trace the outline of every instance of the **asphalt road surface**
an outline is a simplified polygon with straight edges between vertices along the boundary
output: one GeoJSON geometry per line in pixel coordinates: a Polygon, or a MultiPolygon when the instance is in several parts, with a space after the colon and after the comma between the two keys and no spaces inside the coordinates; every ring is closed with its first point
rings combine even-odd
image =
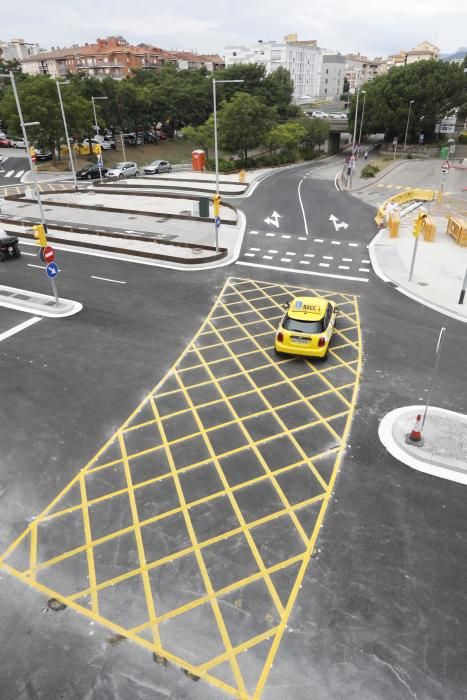
{"type": "MultiPolygon", "coordinates": [[[[59,293],[83,303],[82,313],[58,322],[0,308],[0,353],[3,387],[0,534],[1,552],[28,527],[28,539],[12,553],[11,567],[28,573],[32,555],[38,570],[29,583],[0,569],[2,648],[2,693],[9,698],[220,698],[241,685],[250,696],[258,683],[264,698],[462,698],[467,680],[464,660],[466,615],[463,585],[467,568],[461,547],[466,535],[465,496],[460,486],[408,469],[388,455],[376,436],[379,420],[388,410],[425,399],[439,327],[448,326],[434,402],[440,406],[466,412],[465,327],[406,299],[371,273],[365,248],[374,232],[370,209],[327,184],[306,178],[306,166],[274,175],[259,185],[252,197],[235,201],[247,214],[247,231],[239,263],[213,271],[177,273],[166,269],[59,251],[59,293]],[[328,364],[276,359],[270,345],[285,297],[305,287],[338,299],[343,311],[328,364]],[[155,604],[166,657],[152,657],[155,630],[139,612],[148,590],[156,590],[155,604]],[[66,487],[108,440],[107,448],[95,458],[85,484],[86,501],[66,487]],[[56,613],[46,606],[52,590],[68,599],[68,608],[56,613]],[[64,489],[48,520],[35,527],[33,518],[64,489]],[[210,682],[179,672],[204,665],[210,682]],[[169,463],[156,472],[152,455],[167,454],[169,463]],[[184,492],[190,507],[183,507],[168,485],[184,492]],[[154,567],[141,568],[141,544],[154,567]],[[161,503],[150,488],[165,483],[161,503]],[[347,440],[340,466],[328,456],[337,454],[347,440]],[[321,519],[315,506],[325,503],[321,519]],[[136,534],[132,545],[124,538],[136,534]]],[[[48,292],[48,284],[33,247],[24,245],[22,258],[1,264],[2,284],[48,292]]]]}
{"type": "Polygon", "coordinates": [[[29,165],[26,153],[25,152],[17,149],[0,149],[0,187],[19,184],[24,173],[29,170],[29,165]]]}

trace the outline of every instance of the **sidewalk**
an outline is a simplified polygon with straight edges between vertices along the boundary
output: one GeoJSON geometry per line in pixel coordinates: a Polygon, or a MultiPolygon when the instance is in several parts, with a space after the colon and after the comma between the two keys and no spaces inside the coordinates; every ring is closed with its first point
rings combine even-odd
{"type": "Polygon", "coordinates": [[[423,418],[424,406],[408,406],[396,409],[387,414],[380,422],[379,431],[380,440],[393,457],[410,467],[419,471],[467,485],[467,416],[459,413],[436,407],[429,408],[425,424],[422,431],[423,446],[408,445],[405,440],[406,436],[413,428],[416,418],[420,414],[423,418]]]}
{"type": "MultiPolygon", "coordinates": [[[[399,291],[420,303],[458,320],[467,322],[467,302],[462,305],[458,303],[464,277],[467,267],[467,247],[461,247],[446,231],[448,218],[451,214],[467,221],[467,193],[463,190],[467,180],[467,169],[451,169],[445,179],[444,194],[441,204],[434,202],[421,205],[433,218],[436,228],[435,241],[431,243],[419,240],[412,282],[408,282],[415,240],[412,234],[414,222],[419,212],[417,204],[406,207],[401,213],[399,238],[390,239],[388,229],[381,229],[369,245],[369,252],[374,271],[383,281],[392,283],[399,291]]],[[[371,206],[376,214],[377,208],[393,195],[412,188],[419,188],[436,190],[440,188],[441,164],[439,160],[423,161],[409,160],[399,164],[376,183],[370,183],[364,189],[352,194],[371,206]]]]}

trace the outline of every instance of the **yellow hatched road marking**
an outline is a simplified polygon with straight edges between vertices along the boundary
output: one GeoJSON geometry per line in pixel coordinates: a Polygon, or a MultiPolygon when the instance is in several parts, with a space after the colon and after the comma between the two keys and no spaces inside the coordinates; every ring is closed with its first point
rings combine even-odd
{"type": "Polygon", "coordinates": [[[129,639],[206,680],[233,697],[258,699],[261,695],[316,542],[340,464],[354,409],[361,366],[361,333],[356,296],[347,293],[319,292],[305,288],[238,278],[228,279],[209,315],[171,369],[100,450],[15,541],[10,545],[0,561],[7,572],[129,639]],[[327,367],[303,358],[301,367],[294,358],[274,359],[273,336],[283,311],[282,302],[302,292],[335,300],[340,309],[327,367]],[[209,607],[220,635],[218,647],[200,660],[187,644],[195,633],[184,621],[184,658],[164,645],[164,627],[195,613],[202,616],[209,607]],[[156,611],[154,574],[186,561],[194,556],[205,591],[184,599],[176,586],[169,607],[156,611]],[[116,607],[103,616],[100,596],[135,579],[141,579],[145,610],[144,622],[120,624],[116,607]],[[259,601],[272,606],[268,626],[256,616],[256,604],[249,613],[252,622],[243,638],[223,600],[231,594],[242,598],[251,586],[262,586],[259,601]],[[96,576],[95,547],[120,546],[124,535],[134,534],[136,567],[112,572],[112,578],[96,576]],[[225,566],[226,582],[214,587],[208,558],[220,547],[228,563],[230,547],[241,536],[252,556],[252,569],[237,577],[225,566]],[[80,591],[67,595],[44,585],[39,578],[46,572],[50,581],[56,565],[65,566],[74,557],[85,553],[87,581],[80,591]],[[182,517],[189,539],[176,551],[162,549],[148,558],[145,527],[163,527],[175,517],[182,517]],[[63,518],[82,515],[83,543],[65,551],[48,551],[45,527],[60,527],[63,518]],[[229,503],[236,522],[229,522],[224,531],[197,532],[195,508],[218,505],[223,497],[229,503]],[[269,540],[276,527],[293,529],[299,551],[290,549],[280,555],[280,561],[266,560],[261,538],[263,531],[269,540]],[[122,498],[129,504],[130,524],[121,521],[119,530],[101,531],[95,513],[122,498]],[[146,487],[153,488],[153,500],[165,485],[174,485],[177,502],[165,504],[163,512],[139,511],[146,487]],[[265,514],[249,505],[246,514],[241,503],[246,492],[268,494],[264,484],[277,498],[272,510],[265,514]],[[302,469],[309,471],[310,489],[299,493],[303,500],[292,501],[289,489],[302,469]],[[257,680],[244,680],[241,654],[249,649],[257,669],[257,680]],[[274,575],[299,566],[291,591],[281,591],[274,575]],[[322,437],[305,448],[301,441],[305,431],[320,427],[334,444],[322,437]],[[270,417],[277,429],[253,434],[254,421],[270,417]],[[219,480],[215,489],[205,491],[203,469],[213,469],[219,480]],[[140,461],[162,464],[160,473],[136,473],[140,461]],[[260,472],[240,472],[240,456],[255,460],[260,472]],[[280,455],[280,445],[290,445],[289,459],[273,464],[271,448],[280,455]],[[271,641],[266,664],[254,655],[255,646],[271,641]],[[232,682],[216,676],[216,668],[227,662],[232,672],[232,682]],[[102,478],[109,485],[103,493],[89,491],[93,479],[102,478]],[[23,552],[26,546],[28,565],[15,567],[15,551],[23,552]],[[188,476],[202,487],[190,495],[188,476]],[[234,467],[238,482],[232,483],[226,460],[234,467]],[[289,425],[284,418],[297,412],[298,422],[289,425]],[[66,496],[73,489],[79,491],[79,503],[66,496]],[[151,435],[152,446],[141,442],[139,435],[151,435]],[[204,451],[192,452],[195,443],[204,446],[204,451]],[[301,519],[310,507],[311,522],[301,519]],[[258,372],[267,373],[261,385],[258,372]],[[244,442],[229,431],[238,430],[244,442]],[[331,472],[322,472],[321,460],[331,472]]]}

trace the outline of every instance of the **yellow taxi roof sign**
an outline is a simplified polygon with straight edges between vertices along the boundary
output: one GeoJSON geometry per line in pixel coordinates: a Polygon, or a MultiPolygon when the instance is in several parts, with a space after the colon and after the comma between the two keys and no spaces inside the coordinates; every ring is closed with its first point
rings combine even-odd
{"type": "Polygon", "coordinates": [[[322,318],[326,310],[328,304],[328,300],[318,297],[308,297],[303,296],[299,297],[295,297],[290,304],[288,312],[289,316],[297,320],[302,319],[312,319],[314,318],[318,319],[322,318]]]}

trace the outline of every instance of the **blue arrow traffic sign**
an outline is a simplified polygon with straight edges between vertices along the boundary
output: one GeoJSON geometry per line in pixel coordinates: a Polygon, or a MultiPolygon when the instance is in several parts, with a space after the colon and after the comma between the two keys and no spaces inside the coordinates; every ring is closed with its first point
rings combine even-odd
{"type": "Polygon", "coordinates": [[[59,271],[58,268],[57,264],[54,262],[52,262],[47,265],[46,269],[46,273],[48,277],[52,279],[56,277],[57,276],[59,271]]]}
{"type": "Polygon", "coordinates": [[[221,218],[218,216],[216,216],[215,219],[215,223],[216,227],[220,227],[221,223],[221,218]]]}

